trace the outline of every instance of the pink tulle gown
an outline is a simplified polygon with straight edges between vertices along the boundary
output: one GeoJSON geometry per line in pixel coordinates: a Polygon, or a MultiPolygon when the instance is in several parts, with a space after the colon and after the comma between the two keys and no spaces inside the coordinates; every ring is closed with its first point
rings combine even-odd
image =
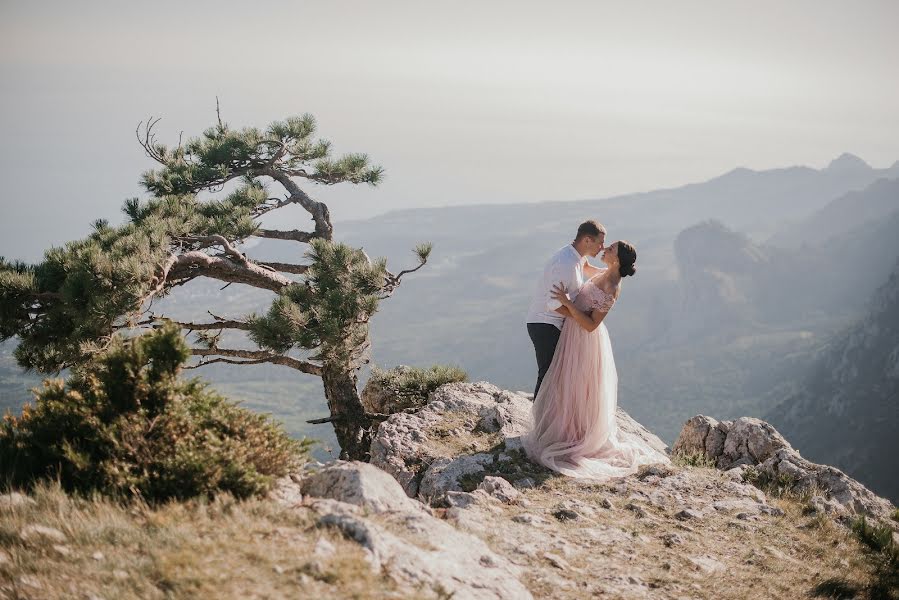
{"type": "MultiPolygon", "coordinates": [[[[616,421],[617,393],[617,374],[608,332],[604,322],[590,333],[571,318],[566,318],[553,359],[532,406],[532,427],[522,438],[523,446],[530,459],[560,473],[573,477],[603,480],[636,472],[640,465],[669,461],[666,457],[638,438],[619,434],[616,421]]],[[[616,299],[594,284],[595,276],[582,285],[574,302],[576,307],[588,313],[597,308],[608,313],[616,299]]]]}

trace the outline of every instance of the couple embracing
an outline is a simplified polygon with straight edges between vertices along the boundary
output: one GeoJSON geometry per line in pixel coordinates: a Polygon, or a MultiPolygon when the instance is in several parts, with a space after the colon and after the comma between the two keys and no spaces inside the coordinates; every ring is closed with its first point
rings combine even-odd
{"type": "Polygon", "coordinates": [[[664,461],[668,459],[638,438],[625,436],[618,431],[616,417],[618,379],[608,332],[603,321],[620,296],[623,278],[636,273],[636,249],[629,243],[621,240],[605,246],[606,229],[600,224],[591,220],[580,224],[574,241],[557,251],[547,264],[537,285],[527,318],[528,333],[534,345],[538,367],[538,374],[531,414],[533,427],[521,438],[524,448],[530,459],[567,476],[592,479],[604,479],[634,473],[640,465],[664,461]],[[605,268],[594,267],[586,259],[600,255],[605,268]]]}

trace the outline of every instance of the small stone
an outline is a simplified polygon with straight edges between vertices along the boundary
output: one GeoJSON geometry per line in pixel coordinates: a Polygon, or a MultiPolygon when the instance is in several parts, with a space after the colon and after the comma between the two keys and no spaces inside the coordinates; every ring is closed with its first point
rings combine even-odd
{"type": "Polygon", "coordinates": [[[31,498],[23,494],[16,492],[12,492],[10,493],[0,495],[0,509],[12,509],[36,504],[36,502],[31,498]]]}
{"type": "Polygon", "coordinates": [[[726,568],[724,564],[708,556],[701,556],[699,557],[688,557],[688,560],[692,563],[699,569],[705,572],[710,573],[724,571],[726,568]]]}
{"type": "Polygon", "coordinates": [[[66,535],[59,530],[54,528],[36,524],[24,526],[20,533],[20,537],[24,542],[46,541],[60,543],[64,543],[67,539],[66,535]]]}
{"type": "Polygon", "coordinates": [[[628,511],[629,510],[633,512],[637,518],[645,518],[648,514],[643,507],[633,502],[629,502],[625,507],[628,511]]]}
{"type": "Polygon", "coordinates": [[[106,558],[105,557],[103,553],[99,551],[96,551],[91,555],[94,560],[98,561],[102,561],[106,558]]]}
{"type": "Polygon", "coordinates": [[[561,557],[555,554],[549,553],[544,553],[543,557],[550,562],[551,565],[561,570],[570,570],[570,565],[561,557]]]}
{"type": "Polygon", "coordinates": [[[676,533],[668,533],[661,536],[661,538],[666,547],[670,547],[676,545],[680,545],[684,543],[684,541],[682,537],[676,533]]]}
{"type": "Polygon", "coordinates": [[[552,513],[554,517],[560,521],[573,520],[577,520],[581,518],[580,514],[573,510],[565,508],[561,508],[556,510],[552,513]]]}
{"type": "Polygon", "coordinates": [[[674,515],[676,519],[683,520],[698,520],[703,517],[702,513],[693,509],[688,508],[680,511],[674,515]]]}
{"type": "Polygon", "coordinates": [[[123,570],[119,569],[115,569],[112,573],[114,578],[120,580],[124,580],[128,578],[129,576],[127,572],[123,570]]]}
{"type": "Polygon", "coordinates": [[[492,556],[488,555],[482,555],[479,560],[479,564],[480,564],[486,567],[494,568],[498,566],[497,562],[492,556]]]}
{"type": "Polygon", "coordinates": [[[601,507],[605,509],[611,509],[613,505],[612,504],[607,498],[604,498],[597,504],[601,507]]]}
{"type": "Polygon", "coordinates": [[[779,517],[785,514],[783,510],[779,508],[768,505],[764,505],[759,507],[759,511],[766,514],[779,517]]]}
{"type": "Polygon", "coordinates": [[[7,564],[11,562],[11,558],[7,552],[3,550],[0,550],[0,566],[6,565],[7,564]]]}
{"type": "Polygon", "coordinates": [[[530,489],[536,487],[536,483],[533,478],[527,477],[516,480],[513,484],[516,488],[525,489],[530,489]]]}
{"type": "Polygon", "coordinates": [[[662,479],[670,476],[674,474],[674,470],[670,465],[662,463],[658,463],[640,467],[637,477],[642,480],[651,477],[655,477],[662,479]]]}
{"type": "Polygon", "coordinates": [[[285,571],[284,567],[283,567],[279,565],[274,565],[273,569],[276,573],[280,575],[284,573],[285,571]]]}
{"type": "Polygon", "coordinates": [[[512,521],[520,523],[532,525],[542,524],[546,523],[544,519],[538,516],[526,513],[522,514],[516,515],[511,518],[512,521]]]}
{"type": "Polygon", "coordinates": [[[68,546],[58,544],[54,544],[52,547],[54,551],[55,551],[62,556],[70,556],[72,552],[68,546]]]}
{"type": "Polygon", "coordinates": [[[486,476],[479,485],[478,488],[483,490],[491,496],[499,500],[504,503],[510,503],[516,500],[520,493],[514,486],[505,479],[501,477],[491,476],[486,476]]]}
{"type": "Polygon", "coordinates": [[[313,550],[313,554],[323,558],[327,558],[331,556],[336,552],[336,548],[330,541],[323,537],[322,537],[317,540],[313,550]]]}

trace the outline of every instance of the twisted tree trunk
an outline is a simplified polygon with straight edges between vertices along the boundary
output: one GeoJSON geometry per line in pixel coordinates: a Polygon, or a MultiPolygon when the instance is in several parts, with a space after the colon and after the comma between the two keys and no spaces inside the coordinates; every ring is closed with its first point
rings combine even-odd
{"type": "Polygon", "coordinates": [[[357,387],[356,371],[352,367],[335,365],[327,362],[322,367],[321,376],[336,436],[341,447],[340,459],[368,461],[370,456],[370,447],[374,431],[374,423],[365,413],[357,387]]]}

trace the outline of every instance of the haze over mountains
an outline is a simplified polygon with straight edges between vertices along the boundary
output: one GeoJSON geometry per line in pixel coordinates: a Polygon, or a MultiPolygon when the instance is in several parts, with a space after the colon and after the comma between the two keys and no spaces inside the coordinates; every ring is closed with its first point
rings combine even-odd
{"type": "Polygon", "coordinates": [[[786,435],[794,435],[794,441],[809,459],[834,465],[854,475],[861,480],[875,482],[884,496],[899,498],[896,458],[899,454],[899,435],[895,432],[899,421],[899,261],[897,261],[889,279],[874,295],[866,316],[831,338],[802,381],[797,382],[796,391],[788,396],[765,417],[773,423],[786,435]]]}
{"type": "MultiPolygon", "coordinates": [[[[798,391],[831,339],[870,313],[870,297],[888,280],[899,255],[899,162],[887,169],[874,169],[853,155],[843,154],[824,169],[797,167],[761,171],[739,168],[706,182],[650,192],[576,202],[406,210],[336,226],[336,238],[364,248],[370,256],[387,256],[393,269],[415,264],[411,249],[420,240],[435,243],[430,264],[407,279],[392,298],[384,302],[372,322],[373,362],[379,366],[453,364],[466,368],[472,380],[486,380],[508,389],[532,390],[536,367],[523,320],[536,278],[548,256],[571,239],[579,222],[589,217],[605,223],[609,240],[628,239],[638,248],[637,276],[626,279],[620,300],[607,320],[619,372],[621,406],[669,444],[687,418],[701,412],[719,419],[766,415],[798,391]]],[[[281,415],[292,432],[334,441],[330,426],[305,424],[304,420],[327,415],[319,380],[278,366],[226,367],[215,365],[194,371],[249,406],[281,415]]],[[[158,306],[180,317],[205,317],[207,308],[224,317],[264,310],[272,299],[270,293],[201,281],[184,286],[158,306]]],[[[296,262],[305,246],[263,239],[246,250],[252,259],[296,262]]],[[[849,472],[880,493],[896,494],[881,485],[882,470],[863,468],[880,459],[860,451],[849,472]]],[[[799,430],[820,425],[792,418],[787,434],[801,452],[817,447],[799,430]]],[[[3,405],[17,405],[28,395],[4,374],[3,405]]],[[[817,388],[802,398],[809,411],[830,396],[817,388]]],[[[857,421],[863,428],[869,405],[858,403],[857,421]]],[[[811,459],[830,463],[826,457],[811,455],[811,459]]]]}

